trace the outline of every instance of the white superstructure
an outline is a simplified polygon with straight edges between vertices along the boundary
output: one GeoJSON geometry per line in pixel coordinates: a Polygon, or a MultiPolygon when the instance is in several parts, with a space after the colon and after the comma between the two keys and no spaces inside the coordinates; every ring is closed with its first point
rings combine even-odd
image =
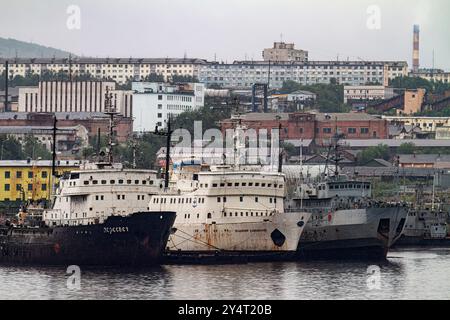
{"type": "Polygon", "coordinates": [[[147,206],[150,196],[158,192],[161,187],[156,171],[132,169],[124,169],[121,164],[97,163],[89,163],[81,165],[80,170],[72,171],[68,177],[61,177],[56,195],[53,208],[44,212],[44,219],[48,225],[85,225],[102,223],[107,217],[115,215],[126,216],[136,212],[147,211],[147,206]]]}
{"type": "Polygon", "coordinates": [[[191,252],[224,251],[255,252],[296,251],[301,234],[311,214],[304,212],[284,213],[285,179],[284,174],[271,172],[241,171],[229,166],[221,166],[212,168],[208,171],[202,171],[200,165],[193,161],[175,163],[171,182],[167,191],[151,196],[148,210],[171,210],[177,212],[177,216],[174,226],[174,231],[169,240],[168,245],[169,250],[191,252]]]}

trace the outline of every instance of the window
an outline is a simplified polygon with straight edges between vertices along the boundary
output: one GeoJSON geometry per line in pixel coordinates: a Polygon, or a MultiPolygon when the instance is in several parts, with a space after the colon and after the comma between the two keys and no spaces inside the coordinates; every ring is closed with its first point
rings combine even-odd
{"type": "Polygon", "coordinates": [[[158,100],[162,100],[162,95],[158,95],[158,100]]]}
{"type": "Polygon", "coordinates": [[[119,180],[118,181],[119,184],[123,184],[124,182],[125,181],[121,179],[119,180]]]}
{"type": "Polygon", "coordinates": [[[244,198],[243,196],[240,196],[240,202],[243,202],[244,198]]]}
{"type": "Polygon", "coordinates": [[[20,184],[16,184],[16,191],[21,191],[22,189],[22,185],[20,184]]]}
{"type": "Polygon", "coordinates": [[[108,182],[106,180],[102,180],[101,183],[102,184],[106,184],[108,182]]]}
{"type": "Polygon", "coordinates": [[[5,171],[5,179],[9,179],[10,177],[10,171],[5,171]]]}
{"type": "Polygon", "coordinates": [[[41,173],[41,177],[43,178],[47,178],[48,174],[46,171],[44,171],[41,173]]]}
{"type": "Polygon", "coordinates": [[[369,128],[361,128],[360,131],[361,134],[368,134],[369,132],[369,128]]]}
{"type": "Polygon", "coordinates": [[[131,180],[127,180],[127,184],[131,184],[133,182],[131,180]]]}
{"type": "Polygon", "coordinates": [[[10,191],[10,185],[9,184],[5,184],[5,191],[10,191]]]}
{"type": "MultiPolygon", "coordinates": [[[[42,184],[41,186],[41,190],[44,191],[48,190],[47,189],[47,184],[42,184]]],[[[102,197],[103,199],[103,196],[102,197]]]]}
{"type": "Polygon", "coordinates": [[[226,197],[223,197],[223,201],[224,203],[228,200],[227,199],[226,197]]]}
{"type": "Polygon", "coordinates": [[[17,171],[16,174],[16,178],[22,178],[22,172],[21,171],[17,171]]]}
{"type": "Polygon", "coordinates": [[[115,184],[115,180],[110,180],[110,184],[115,184]]]}
{"type": "Polygon", "coordinates": [[[28,174],[28,178],[31,179],[32,179],[34,175],[32,171],[29,171],[28,174]]]}
{"type": "Polygon", "coordinates": [[[351,134],[356,134],[356,128],[348,128],[348,133],[351,134]]]}
{"type": "Polygon", "coordinates": [[[158,118],[162,118],[162,113],[158,113],[157,116],[158,118]]]}
{"type": "Polygon", "coordinates": [[[28,191],[32,191],[33,189],[33,185],[32,184],[28,184],[28,191]]]}
{"type": "Polygon", "coordinates": [[[212,217],[211,213],[208,213],[207,216],[208,219],[211,219],[212,217]]]}
{"type": "Polygon", "coordinates": [[[255,202],[258,202],[259,201],[258,197],[255,197],[255,202]]]}
{"type": "Polygon", "coordinates": [[[323,128],[323,133],[328,134],[332,133],[331,132],[331,128],[323,128]]]}
{"type": "Polygon", "coordinates": [[[217,197],[217,202],[220,203],[221,202],[221,198],[219,197],[217,197]]]}

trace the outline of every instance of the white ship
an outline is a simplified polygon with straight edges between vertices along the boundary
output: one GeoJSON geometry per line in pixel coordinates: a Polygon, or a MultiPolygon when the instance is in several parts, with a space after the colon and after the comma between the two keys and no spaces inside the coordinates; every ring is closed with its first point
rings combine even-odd
{"type": "Polygon", "coordinates": [[[219,166],[203,172],[198,161],[187,161],[174,165],[171,181],[168,189],[160,194],[151,196],[148,210],[176,211],[177,215],[173,231],[168,243],[168,252],[199,253],[213,252],[218,253],[271,253],[292,252],[296,250],[299,240],[310,214],[306,212],[292,212],[286,213],[284,209],[285,185],[285,177],[282,173],[247,171],[242,171],[229,166],[219,166]]]}
{"type": "Polygon", "coordinates": [[[44,211],[43,218],[49,226],[72,225],[85,225],[101,223],[110,216],[127,216],[134,212],[147,211],[147,205],[151,195],[157,194],[162,187],[161,181],[157,176],[157,172],[152,170],[124,169],[120,163],[98,162],[100,163],[84,163],[80,165],[80,169],[73,171],[60,179],[55,195],[53,208],[44,211]]]}

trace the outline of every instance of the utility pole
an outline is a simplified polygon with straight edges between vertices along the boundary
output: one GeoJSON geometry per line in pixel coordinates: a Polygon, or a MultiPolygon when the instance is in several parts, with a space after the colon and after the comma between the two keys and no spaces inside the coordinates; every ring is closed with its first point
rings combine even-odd
{"type": "Polygon", "coordinates": [[[9,94],[8,90],[9,84],[9,65],[8,61],[5,61],[5,88],[4,107],[4,112],[8,112],[9,110],[9,102],[8,104],[9,94]]]}

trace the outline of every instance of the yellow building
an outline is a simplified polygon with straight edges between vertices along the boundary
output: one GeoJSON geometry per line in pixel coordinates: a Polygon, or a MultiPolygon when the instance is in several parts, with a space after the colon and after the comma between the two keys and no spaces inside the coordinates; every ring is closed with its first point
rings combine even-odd
{"type": "MultiPolygon", "coordinates": [[[[51,187],[51,181],[52,161],[44,160],[2,160],[0,163],[0,201],[14,201],[23,199],[36,201],[50,198],[51,187]]],[[[57,161],[57,166],[56,170],[59,175],[79,168],[79,161],[67,160],[62,161],[57,161]]]]}

